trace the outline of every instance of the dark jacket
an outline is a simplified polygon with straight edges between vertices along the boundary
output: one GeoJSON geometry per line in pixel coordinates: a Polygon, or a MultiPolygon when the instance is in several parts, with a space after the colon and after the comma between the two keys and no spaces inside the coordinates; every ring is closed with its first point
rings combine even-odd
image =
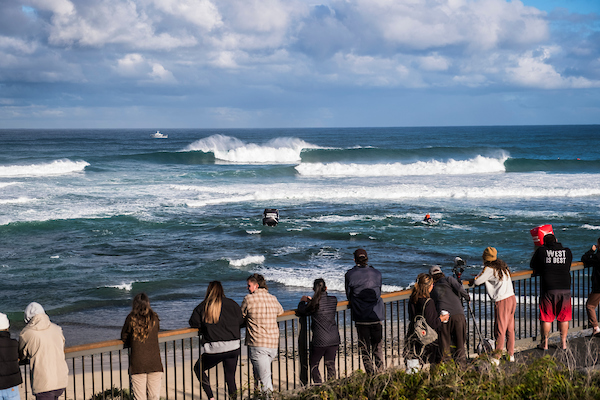
{"type": "Polygon", "coordinates": [[[337,304],[337,298],[323,293],[319,302],[319,306],[317,310],[311,311],[307,309],[308,303],[301,301],[298,305],[297,314],[303,316],[311,315],[312,347],[326,347],[340,345],[340,337],[338,327],[335,319],[337,304]]]}
{"type": "Polygon", "coordinates": [[[542,293],[552,290],[571,290],[571,280],[570,269],[572,261],[572,254],[570,249],[563,246],[557,242],[550,245],[545,245],[537,248],[529,264],[535,275],[541,276],[541,289],[542,293]]]}
{"type": "Polygon", "coordinates": [[[425,349],[422,349],[422,344],[415,339],[412,335],[415,329],[414,324],[415,316],[420,315],[424,316],[428,325],[435,330],[439,332],[442,325],[440,318],[433,299],[430,299],[426,304],[427,298],[418,298],[416,304],[409,301],[409,305],[408,308],[410,321],[406,337],[408,338],[406,352],[405,356],[408,358],[414,358],[422,353],[421,356],[425,362],[433,362],[435,359],[438,346],[438,342],[436,341],[426,346],[425,349]],[[427,304],[426,305],[425,309],[422,308],[427,304]]]}
{"type": "Polygon", "coordinates": [[[593,267],[591,279],[593,293],[600,293],[600,254],[598,250],[593,250],[590,248],[581,258],[581,260],[585,266],[589,266],[593,267]]]}
{"type": "Polygon", "coordinates": [[[7,331],[0,331],[0,390],[8,389],[21,384],[22,382],[21,372],[19,366],[18,341],[10,338],[10,333],[7,331]]]}
{"type": "Polygon", "coordinates": [[[131,375],[138,374],[145,374],[155,372],[163,372],[163,369],[158,341],[159,321],[158,317],[154,316],[151,321],[152,326],[150,330],[149,335],[144,342],[133,339],[133,327],[131,317],[129,313],[121,332],[121,339],[131,348],[129,360],[129,372],[131,375]]]}
{"type": "Polygon", "coordinates": [[[345,289],[347,298],[350,304],[352,319],[356,322],[370,323],[384,320],[384,305],[381,297],[382,277],[381,273],[376,269],[371,266],[366,266],[356,265],[345,274],[345,289]]]}
{"type": "Polygon", "coordinates": [[[464,315],[464,308],[460,298],[463,298],[469,302],[470,297],[463,287],[463,286],[456,278],[449,276],[443,276],[434,283],[434,287],[430,294],[435,303],[438,313],[444,310],[448,311],[450,316],[457,315],[464,315]]]}
{"type": "Polygon", "coordinates": [[[200,303],[194,310],[189,320],[190,327],[199,329],[205,342],[211,342],[237,340],[241,337],[240,332],[240,328],[244,323],[240,306],[234,300],[224,297],[222,300],[221,314],[217,323],[211,324],[204,322],[204,302],[200,303]]]}

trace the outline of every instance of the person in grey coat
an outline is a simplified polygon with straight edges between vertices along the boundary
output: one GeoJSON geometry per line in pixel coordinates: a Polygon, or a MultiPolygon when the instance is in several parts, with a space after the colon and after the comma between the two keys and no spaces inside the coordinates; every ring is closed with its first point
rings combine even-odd
{"type": "Polygon", "coordinates": [[[313,297],[305,296],[302,297],[297,309],[297,314],[303,316],[311,316],[311,320],[312,340],[310,344],[309,357],[309,364],[312,378],[314,383],[318,384],[322,383],[321,375],[319,371],[319,365],[320,361],[324,356],[327,375],[327,380],[335,378],[336,371],[335,364],[335,357],[337,353],[340,342],[340,337],[336,319],[337,298],[327,294],[327,289],[324,279],[320,278],[315,280],[313,286],[314,293],[313,297]]]}
{"type": "Polygon", "coordinates": [[[380,272],[368,264],[367,252],[363,249],[357,249],[354,253],[355,266],[345,274],[345,289],[347,298],[350,304],[352,319],[355,323],[358,339],[358,345],[366,372],[371,375],[383,367],[383,352],[382,348],[383,332],[382,321],[384,317],[384,305],[381,297],[382,277],[380,272]]]}

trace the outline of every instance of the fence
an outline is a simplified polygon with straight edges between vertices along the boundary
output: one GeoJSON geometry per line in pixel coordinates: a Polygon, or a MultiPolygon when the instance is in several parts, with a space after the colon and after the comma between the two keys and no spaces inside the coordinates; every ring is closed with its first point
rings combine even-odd
{"type": "MultiPolygon", "coordinates": [[[[110,396],[109,389],[113,388],[119,391],[129,388],[128,363],[128,351],[119,339],[66,348],[65,352],[70,371],[68,386],[63,398],[73,400],[104,399],[110,396]]],[[[199,340],[197,330],[188,328],[159,333],[159,339],[165,372],[161,389],[161,397],[167,400],[190,400],[206,398],[194,373],[194,365],[199,357],[199,340]]],[[[278,319],[280,330],[280,344],[278,354],[273,364],[273,382],[275,390],[284,391],[300,388],[310,381],[306,363],[310,330],[310,319],[298,319],[293,310],[284,312],[278,319]]],[[[539,340],[538,302],[539,292],[539,278],[533,277],[531,271],[523,271],[512,274],[517,302],[515,321],[517,345],[539,340]]],[[[403,365],[402,354],[408,322],[408,301],[410,290],[382,295],[385,304],[384,337],[384,366],[391,367],[403,365]]],[[[347,376],[361,367],[354,329],[351,322],[347,301],[341,301],[337,307],[337,320],[341,341],[336,361],[336,377],[347,376]]],[[[587,320],[585,300],[590,290],[590,270],[581,263],[573,263],[571,269],[573,319],[569,325],[570,332],[586,328],[587,320]]],[[[485,337],[493,337],[494,306],[483,286],[468,289],[472,297],[472,308],[477,324],[485,337]]],[[[249,398],[255,389],[250,363],[247,359],[246,348],[242,345],[242,355],[239,359],[236,380],[240,398],[249,398]]],[[[208,372],[217,399],[227,399],[222,367],[217,366],[208,372]]],[[[479,341],[472,320],[467,317],[467,354],[473,354],[479,341]]],[[[23,365],[24,382],[20,396],[26,400],[33,397],[29,389],[28,365],[23,365]]],[[[553,325],[552,332],[557,331],[557,326],[553,325]]]]}

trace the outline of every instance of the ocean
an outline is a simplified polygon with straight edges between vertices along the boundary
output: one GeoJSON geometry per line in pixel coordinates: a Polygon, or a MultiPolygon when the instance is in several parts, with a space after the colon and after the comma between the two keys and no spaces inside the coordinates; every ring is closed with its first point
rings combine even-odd
{"type": "Polygon", "coordinates": [[[438,263],[450,275],[456,255],[463,258],[468,266],[462,278],[468,278],[480,271],[483,248],[493,245],[513,271],[527,269],[534,248],[529,229],[551,223],[559,241],[572,249],[576,261],[600,237],[600,125],[588,126],[546,126],[283,129],[161,129],[168,139],[152,139],[150,129],[76,130],[0,130],[0,311],[9,314],[13,335],[22,328],[23,308],[32,301],[40,302],[54,321],[63,327],[68,346],[117,338],[135,293],[146,291],[161,319],[161,329],[185,328],[194,307],[203,299],[209,281],[222,281],[227,295],[240,303],[246,293],[246,277],[255,272],[262,273],[286,310],[295,308],[302,295],[311,293],[313,279],[324,278],[331,293],[344,300],[344,272],[353,266],[352,251],[365,247],[372,265],[382,271],[386,293],[408,288],[419,273],[438,263]],[[261,225],[264,208],[278,208],[281,222],[273,228],[261,225]],[[426,212],[439,222],[433,226],[421,223],[426,212]]]}

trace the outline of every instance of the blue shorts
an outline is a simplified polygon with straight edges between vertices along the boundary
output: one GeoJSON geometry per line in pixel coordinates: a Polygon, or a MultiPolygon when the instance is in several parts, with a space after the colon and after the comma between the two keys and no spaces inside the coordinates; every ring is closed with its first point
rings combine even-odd
{"type": "Polygon", "coordinates": [[[18,386],[14,386],[14,387],[1,390],[0,391],[0,400],[20,400],[20,395],[19,388],[18,386]]]}

